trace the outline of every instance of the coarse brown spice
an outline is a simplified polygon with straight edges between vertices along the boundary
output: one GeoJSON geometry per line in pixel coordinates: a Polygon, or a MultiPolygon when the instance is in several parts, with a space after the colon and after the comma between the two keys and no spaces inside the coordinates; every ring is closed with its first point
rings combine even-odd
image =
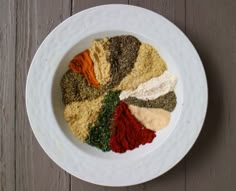
{"type": "Polygon", "coordinates": [[[150,108],[161,108],[167,111],[172,112],[176,106],[177,102],[176,100],[176,96],[174,92],[173,91],[164,95],[157,98],[157,99],[145,101],[146,100],[141,100],[134,97],[130,97],[124,100],[123,101],[129,105],[134,105],[139,107],[150,108]]]}
{"type": "Polygon", "coordinates": [[[101,86],[100,88],[95,88],[89,84],[83,75],[76,73],[71,70],[68,70],[64,75],[62,78],[61,82],[61,86],[62,92],[63,101],[65,105],[76,101],[91,100],[96,98],[105,93],[105,88],[101,86]]]}
{"type": "Polygon", "coordinates": [[[123,36],[118,36],[110,38],[109,41],[109,49],[110,53],[108,59],[111,65],[111,79],[108,85],[109,88],[112,88],[118,85],[123,78],[129,73],[130,73],[133,67],[137,57],[139,48],[141,44],[141,43],[138,39],[132,36],[128,35],[121,35],[123,36]]]}

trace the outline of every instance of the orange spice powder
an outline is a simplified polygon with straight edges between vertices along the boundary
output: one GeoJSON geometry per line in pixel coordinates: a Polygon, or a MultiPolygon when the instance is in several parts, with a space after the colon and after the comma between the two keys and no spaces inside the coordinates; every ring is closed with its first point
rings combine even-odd
{"type": "Polygon", "coordinates": [[[89,54],[89,50],[86,50],[82,52],[74,57],[71,61],[69,65],[69,68],[74,71],[74,72],[79,73],[84,75],[88,83],[92,85],[92,86],[97,88],[99,87],[99,83],[96,78],[94,70],[94,64],[89,54]]]}

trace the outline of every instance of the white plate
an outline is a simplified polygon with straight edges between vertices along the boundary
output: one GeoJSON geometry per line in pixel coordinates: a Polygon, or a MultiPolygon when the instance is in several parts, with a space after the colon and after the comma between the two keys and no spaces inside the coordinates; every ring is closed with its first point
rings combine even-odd
{"type": "Polygon", "coordinates": [[[208,95],[206,78],[201,61],[194,47],[186,37],[177,27],[161,16],[155,13],[145,9],[132,6],[122,5],[106,5],[92,8],[81,12],[67,19],[52,31],[43,42],[36,53],[31,65],[28,75],[26,87],[26,103],[29,120],[33,131],[40,145],[52,160],[69,173],[79,178],[89,182],[101,185],[114,186],[123,186],[132,185],[144,182],[159,176],[167,171],[180,161],[191,148],[198,136],[203,124],[206,112],[208,95]],[[142,41],[150,43],[156,48],[167,63],[169,70],[176,74],[178,78],[178,83],[176,88],[177,100],[177,106],[172,114],[170,123],[168,127],[158,132],[156,137],[152,143],[122,154],[117,154],[112,152],[104,153],[97,149],[86,144],[82,144],[72,135],[63,118],[63,111],[64,107],[62,102],[60,86],[60,81],[63,74],[68,69],[68,63],[76,54],[90,46],[93,39],[108,36],[120,35],[118,34],[131,34],[137,37],[142,41]]]}

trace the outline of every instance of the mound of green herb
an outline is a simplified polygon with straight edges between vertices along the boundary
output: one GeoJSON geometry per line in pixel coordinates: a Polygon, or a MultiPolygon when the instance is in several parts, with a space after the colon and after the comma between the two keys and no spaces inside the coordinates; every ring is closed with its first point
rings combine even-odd
{"type": "Polygon", "coordinates": [[[153,100],[141,100],[134,97],[130,97],[122,101],[130,105],[134,105],[139,107],[152,108],[161,108],[167,111],[171,112],[173,111],[175,107],[177,102],[176,101],[176,96],[174,92],[170,92],[153,100]]]}
{"type": "Polygon", "coordinates": [[[62,92],[63,101],[65,105],[75,101],[92,100],[96,98],[105,93],[106,89],[104,87],[96,88],[90,85],[87,81],[85,77],[81,74],[79,74],[71,70],[68,70],[64,75],[62,78],[61,82],[61,86],[62,92]]]}
{"type": "Polygon", "coordinates": [[[87,143],[100,149],[104,151],[110,151],[109,141],[111,136],[111,132],[110,128],[112,121],[112,116],[115,109],[119,101],[119,97],[120,91],[109,91],[104,98],[104,99],[102,103],[102,107],[99,114],[97,119],[93,126],[89,126],[89,135],[86,140],[87,143]]]}

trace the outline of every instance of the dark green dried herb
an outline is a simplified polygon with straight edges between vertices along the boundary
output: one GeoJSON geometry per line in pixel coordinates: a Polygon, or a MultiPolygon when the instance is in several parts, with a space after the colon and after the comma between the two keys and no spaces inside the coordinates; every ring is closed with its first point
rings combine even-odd
{"type": "Polygon", "coordinates": [[[100,149],[104,151],[109,151],[110,149],[109,142],[111,135],[110,127],[112,122],[112,116],[117,104],[118,104],[119,100],[120,91],[109,91],[104,98],[103,102],[102,103],[102,107],[100,111],[99,115],[94,125],[93,126],[89,125],[89,135],[86,140],[87,143],[100,149]]]}
{"type": "Polygon", "coordinates": [[[108,83],[108,87],[112,88],[119,84],[122,79],[129,73],[130,73],[133,67],[136,60],[141,43],[138,39],[132,36],[128,35],[121,35],[123,36],[118,36],[110,38],[109,41],[109,48],[110,54],[108,58],[109,63],[110,61],[111,67],[111,81],[108,83]]]}
{"type": "Polygon", "coordinates": [[[64,104],[68,104],[74,101],[80,101],[88,99],[91,100],[96,98],[103,94],[107,90],[103,87],[97,88],[95,88],[89,84],[83,75],[76,73],[71,70],[68,70],[64,75],[62,78],[61,82],[61,86],[63,99],[64,104]]]}
{"type": "Polygon", "coordinates": [[[153,108],[161,108],[168,111],[172,112],[173,111],[175,107],[177,102],[176,100],[176,96],[174,92],[173,91],[164,95],[159,97],[159,98],[153,100],[149,100],[147,101],[138,99],[134,97],[130,97],[122,101],[130,105],[140,106],[138,107],[153,108]]]}

